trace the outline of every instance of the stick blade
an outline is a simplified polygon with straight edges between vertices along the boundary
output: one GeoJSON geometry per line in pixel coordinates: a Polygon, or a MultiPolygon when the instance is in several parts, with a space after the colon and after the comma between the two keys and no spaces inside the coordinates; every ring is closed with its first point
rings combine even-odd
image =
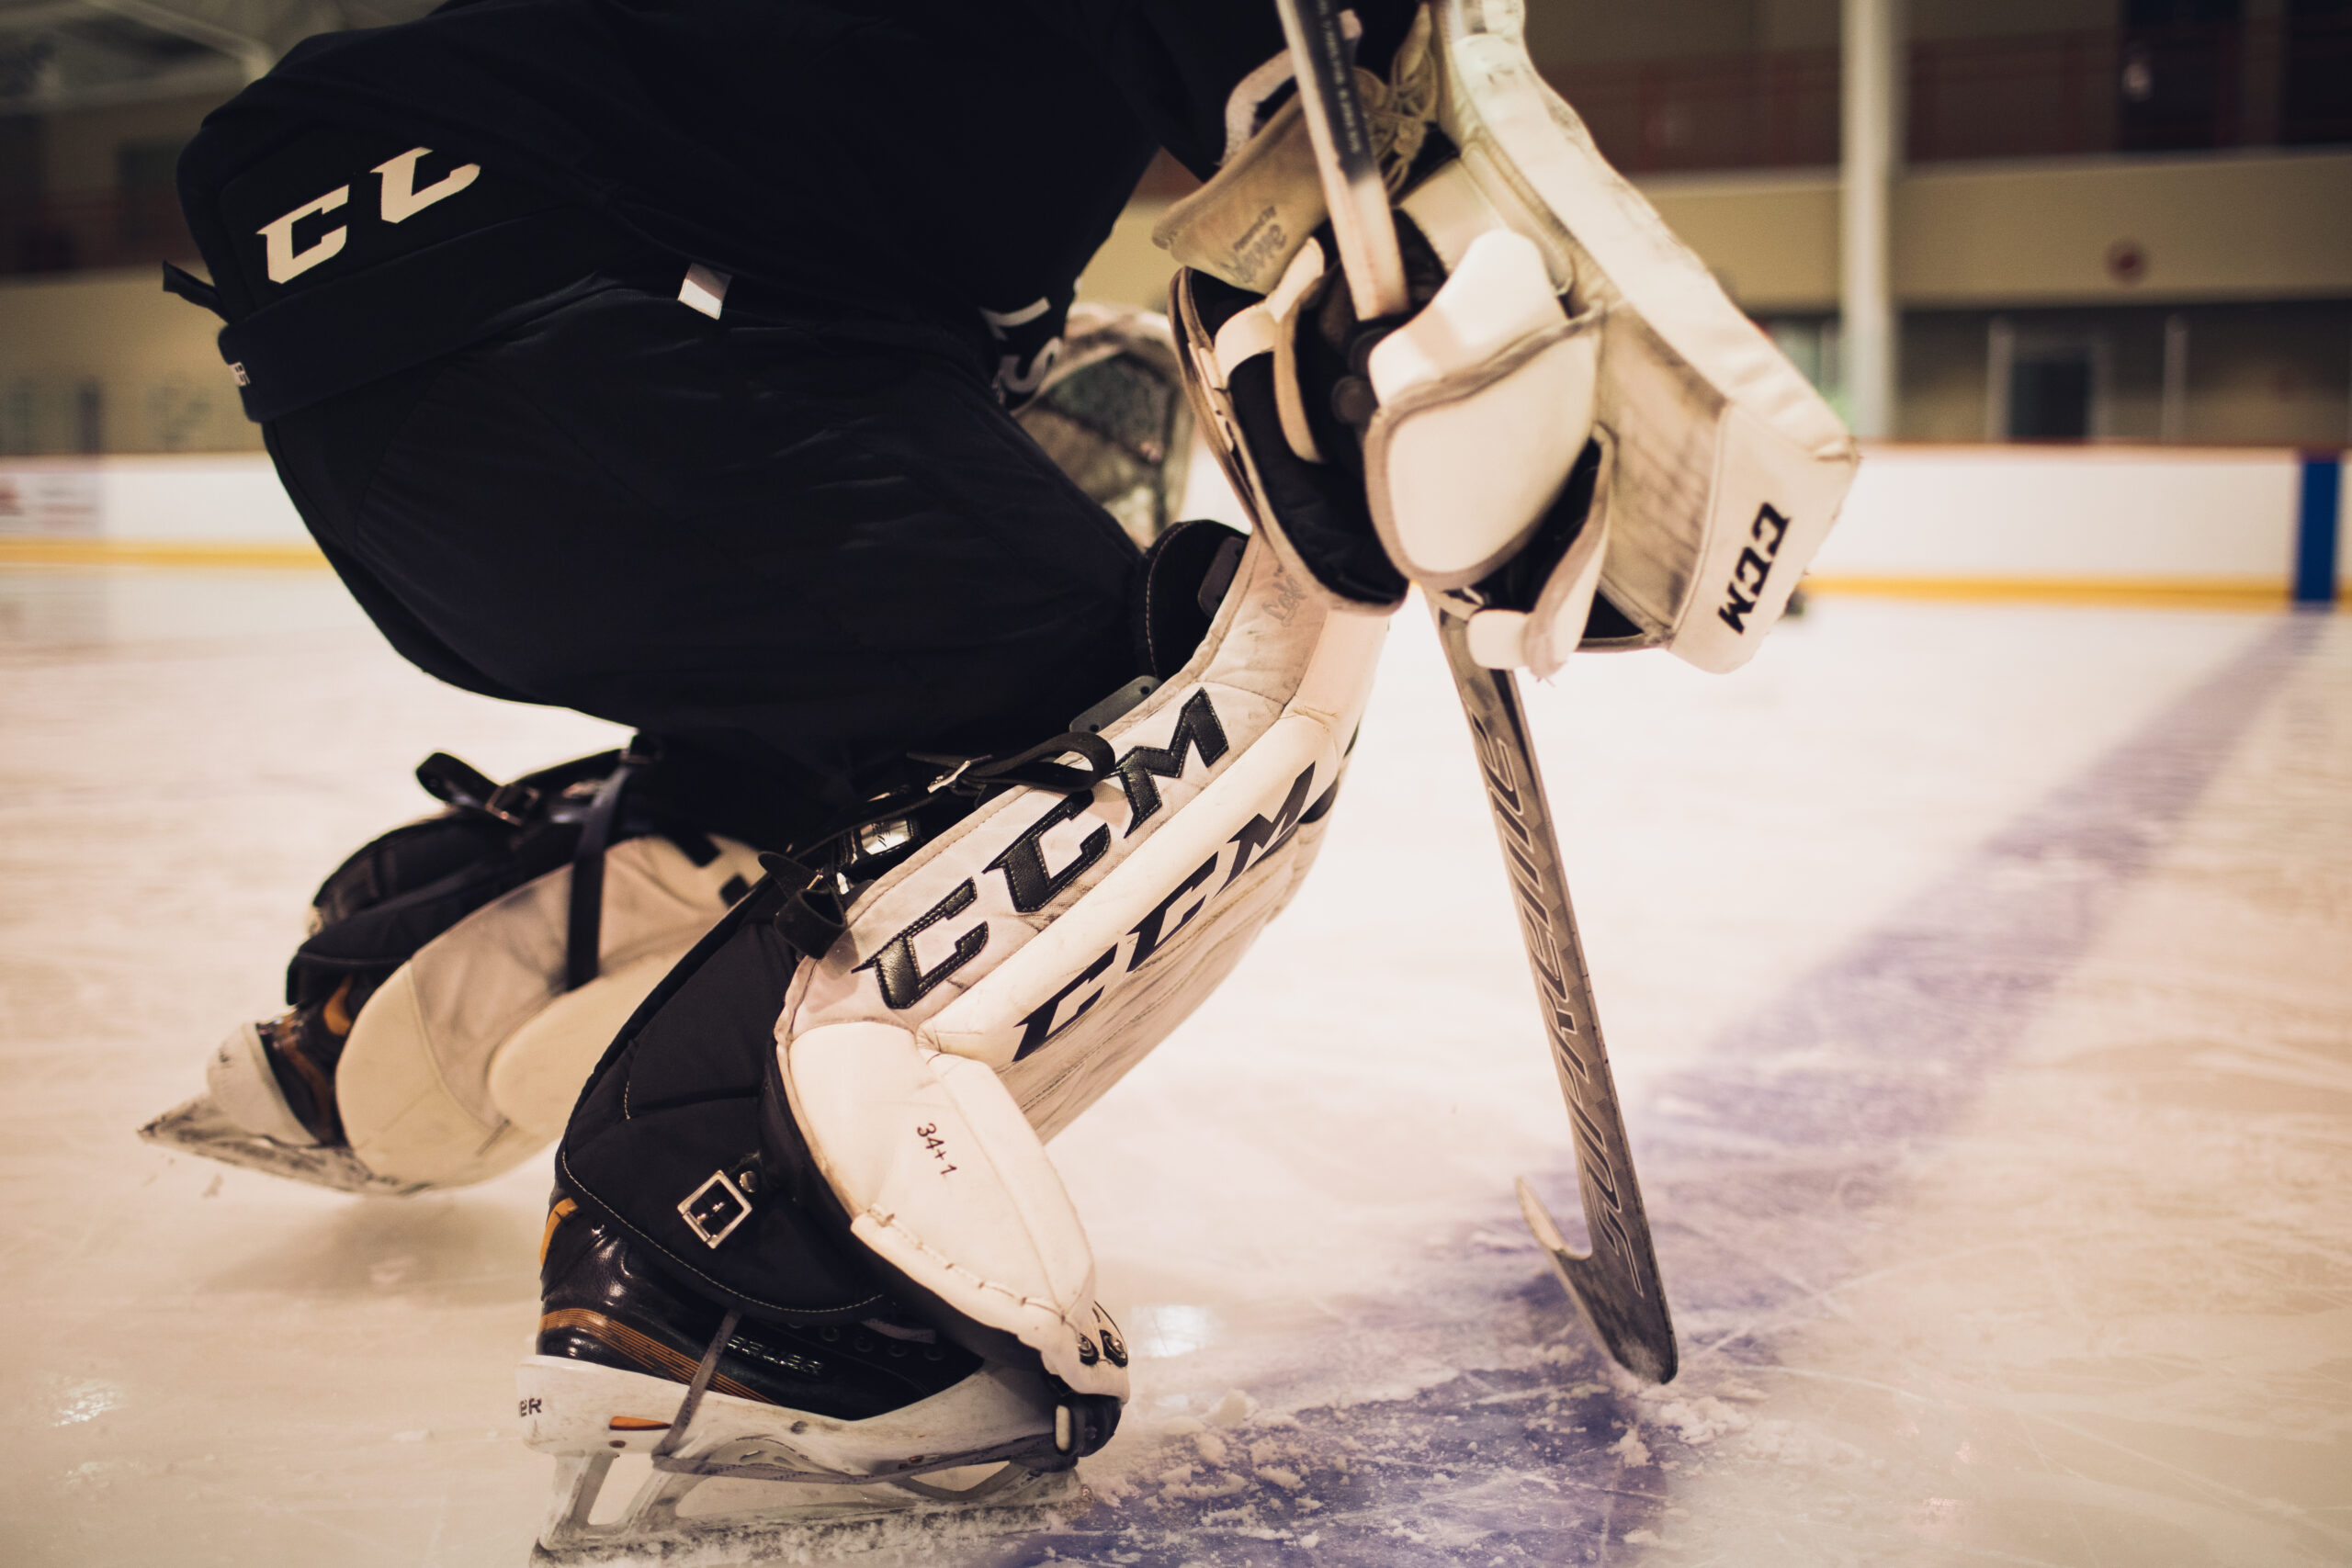
{"type": "Polygon", "coordinates": [[[1641,1296],[1627,1289],[1623,1273],[1596,1264],[1590,1253],[1575,1252],[1526,1179],[1514,1181],[1521,1210],[1535,1240],[1543,1247],[1589,1327],[1615,1360],[1643,1380],[1659,1384],[1671,1381],[1679,1368],[1679,1356],[1673,1329],[1659,1298],[1641,1296]]]}

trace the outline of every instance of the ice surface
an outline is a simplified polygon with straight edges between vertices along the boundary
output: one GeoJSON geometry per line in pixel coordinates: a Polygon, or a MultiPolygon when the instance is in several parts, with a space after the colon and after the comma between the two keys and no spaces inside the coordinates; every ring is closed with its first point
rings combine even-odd
{"type": "MultiPolygon", "coordinates": [[[[1295,905],[1203,1013],[1055,1145],[1140,1360],[1126,1427],[1086,1472],[1094,1500],[1042,1532],[896,1543],[863,1558],[967,1564],[1811,1563],[2292,1564],[2352,1559],[2352,626],[2274,617],[1828,602],[1734,678],[1706,678],[1660,656],[1584,660],[1530,698],[1685,1355],[1675,1384],[1644,1391],[1610,1373],[1517,1221],[1510,1179],[1530,1175],[1566,1223],[1575,1209],[1567,1136],[1459,716],[1424,623],[1402,615],[1323,861],[1295,905]]],[[[532,1329],[544,1161],[475,1190],[394,1201],[313,1192],[138,1144],[131,1130],[197,1088],[203,1050],[233,1022],[270,1010],[310,887],[343,852],[426,804],[406,770],[436,747],[500,774],[608,742],[608,728],[442,689],[385,652],[325,576],[25,572],[0,576],[0,1559],[34,1564],[522,1563],[552,1472],[511,1435],[511,1366],[532,1329]]]]}

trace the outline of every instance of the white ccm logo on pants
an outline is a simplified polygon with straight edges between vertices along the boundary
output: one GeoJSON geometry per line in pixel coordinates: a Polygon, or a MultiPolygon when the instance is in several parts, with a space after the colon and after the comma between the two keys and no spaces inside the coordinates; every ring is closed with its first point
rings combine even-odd
{"type": "MultiPolygon", "coordinates": [[[[265,240],[267,277],[281,285],[341,254],[348,240],[348,227],[341,224],[324,232],[314,243],[298,252],[295,248],[295,225],[303,219],[337,210],[348,202],[352,186],[346,184],[275,220],[255,231],[265,240]]],[[[432,150],[420,145],[372,169],[380,178],[379,213],[385,222],[396,224],[471,186],[482,171],[478,164],[462,164],[421,192],[414,187],[417,165],[432,150]]]]}

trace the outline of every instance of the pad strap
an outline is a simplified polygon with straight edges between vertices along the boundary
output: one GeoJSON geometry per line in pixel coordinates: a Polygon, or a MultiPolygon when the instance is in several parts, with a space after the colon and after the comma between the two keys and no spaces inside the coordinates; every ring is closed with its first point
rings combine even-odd
{"type": "Polygon", "coordinates": [[[600,965],[600,937],[605,852],[611,842],[623,795],[632,778],[651,758],[634,750],[634,741],[599,787],[573,854],[568,913],[565,982],[566,991],[577,990],[597,977],[600,965]]]}

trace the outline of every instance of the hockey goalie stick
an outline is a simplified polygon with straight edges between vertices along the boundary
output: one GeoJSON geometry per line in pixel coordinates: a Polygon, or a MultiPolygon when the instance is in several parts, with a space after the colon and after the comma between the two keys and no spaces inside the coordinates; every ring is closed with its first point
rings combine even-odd
{"type": "Polygon", "coordinates": [[[1449,595],[1430,597],[1440,637],[1468,724],[1511,885],[1553,1058],[1572,1122],[1582,1203],[1593,1250],[1582,1255],[1572,1250],[1526,1179],[1516,1182],[1518,1199],[1528,1224],[1611,1355],[1637,1375],[1659,1383],[1672,1380],[1678,1366],[1676,1343],[1566,881],[1548,799],[1533,752],[1514,672],[1480,667],[1469,654],[1466,608],[1449,595]]]}
{"type": "Polygon", "coordinates": [[[1315,152],[1343,272],[1360,321],[1403,315],[1410,303],[1402,258],[1367,116],[1352,78],[1352,51],[1331,0],[1276,0],[1311,142],[1315,152]]]}
{"type": "MultiPolygon", "coordinates": [[[[1425,591],[1471,734],[1511,883],[1555,1065],[1573,1125],[1581,1198],[1593,1250],[1580,1254],[1570,1248],[1548,1212],[1523,1178],[1516,1185],[1522,1213],[1582,1313],[1611,1356],[1636,1375],[1659,1383],[1671,1380],[1679,1366],[1676,1343],[1564,874],[1553,818],[1532,745],[1514,672],[1482,668],[1468,651],[1468,616],[1479,607],[1474,597],[1425,591]]],[[[1409,307],[1396,231],[1334,0],[1277,0],[1341,260],[1360,321],[1402,316],[1409,307]]]]}

